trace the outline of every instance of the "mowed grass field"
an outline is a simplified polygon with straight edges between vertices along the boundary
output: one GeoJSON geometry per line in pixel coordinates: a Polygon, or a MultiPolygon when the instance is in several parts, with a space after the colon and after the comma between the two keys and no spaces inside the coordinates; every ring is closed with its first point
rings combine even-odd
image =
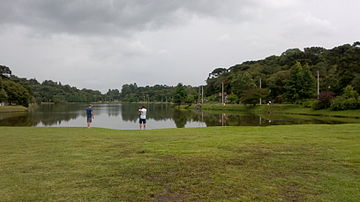
{"type": "Polygon", "coordinates": [[[94,128],[48,128],[26,127],[0,127],[0,201],[360,201],[360,125],[350,124],[348,125],[296,125],[261,127],[216,127],[185,129],[171,129],[136,131],[128,131],[94,128]]]}

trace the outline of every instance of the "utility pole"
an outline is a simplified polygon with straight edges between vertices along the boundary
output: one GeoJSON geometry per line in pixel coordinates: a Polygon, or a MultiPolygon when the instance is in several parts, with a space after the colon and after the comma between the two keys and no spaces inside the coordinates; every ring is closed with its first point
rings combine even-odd
{"type": "Polygon", "coordinates": [[[204,95],[204,90],[202,85],[201,87],[202,91],[201,97],[201,101],[202,105],[204,101],[203,97],[204,95]]]}
{"type": "MultiPolygon", "coordinates": [[[[262,81],[260,77],[260,83],[259,84],[260,89],[262,88],[262,81]]],[[[259,102],[260,102],[260,106],[262,104],[262,98],[260,97],[259,102]]],[[[261,95],[260,95],[261,96],[261,95]]]]}
{"type": "Polygon", "coordinates": [[[198,103],[200,103],[201,97],[201,87],[199,85],[199,89],[198,96],[199,96],[197,102],[198,103]]]}
{"type": "Polygon", "coordinates": [[[320,93],[320,88],[319,75],[319,70],[317,70],[317,99],[319,99],[320,93]]]}
{"type": "Polygon", "coordinates": [[[222,82],[222,104],[225,105],[224,98],[224,82],[222,82]]]}

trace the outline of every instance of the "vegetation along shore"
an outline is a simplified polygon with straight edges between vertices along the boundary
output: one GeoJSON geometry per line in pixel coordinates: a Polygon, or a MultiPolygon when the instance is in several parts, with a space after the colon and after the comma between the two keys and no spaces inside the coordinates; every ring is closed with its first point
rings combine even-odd
{"type": "Polygon", "coordinates": [[[360,118],[360,109],[335,111],[328,109],[315,110],[310,107],[306,107],[302,105],[298,104],[279,104],[265,105],[267,104],[252,106],[247,105],[231,104],[224,105],[220,104],[203,104],[201,105],[182,105],[179,109],[197,110],[208,111],[206,112],[213,111],[219,111],[233,113],[251,112],[257,114],[293,114],[306,115],[323,116],[346,117],[351,117],[360,118]]]}

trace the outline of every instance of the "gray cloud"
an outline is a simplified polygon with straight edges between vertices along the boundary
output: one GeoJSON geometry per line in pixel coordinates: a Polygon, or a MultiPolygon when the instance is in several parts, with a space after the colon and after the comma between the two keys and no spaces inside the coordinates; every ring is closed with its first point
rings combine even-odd
{"type": "Polygon", "coordinates": [[[109,35],[124,34],[134,31],[157,29],[166,26],[172,26],[183,22],[195,16],[216,17],[240,17],[244,20],[248,18],[256,6],[258,1],[242,0],[244,1],[231,0],[222,1],[206,0],[103,0],[99,1],[89,0],[2,0],[0,8],[0,23],[3,25],[18,25],[49,32],[62,32],[76,34],[111,34],[109,35]]]}
{"type": "Polygon", "coordinates": [[[83,88],[99,89],[105,91],[109,88],[121,88],[122,84],[135,82],[141,85],[163,84],[175,85],[179,82],[194,85],[203,84],[207,74],[217,67],[226,67],[249,60],[261,59],[270,55],[279,54],[289,48],[300,48],[314,46],[329,48],[345,43],[350,43],[359,40],[360,28],[357,24],[360,1],[354,0],[339,1],[335,0],[322,0],[316,1],[302,0],[131,0],[0,0],[0,63],[11,67],[14,74],[21,77],[36,78],[40,81],[49,79],[83,88]]]}

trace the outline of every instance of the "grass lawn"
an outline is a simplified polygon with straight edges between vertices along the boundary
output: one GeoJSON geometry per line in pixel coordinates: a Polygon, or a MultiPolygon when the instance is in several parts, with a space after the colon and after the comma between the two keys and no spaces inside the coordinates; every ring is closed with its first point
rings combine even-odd
{"type": "Polygon", "coordinates": [[[259,127],[216,127],[185,129],[170,129],[139,131],[128,131],[94,128],[51,128],[23,127],[0,127],[0,201],[200,201],[358,201],[360,197],[360,125],[350,124],[348,125],[302,125],[259,127]]]}
{"type": "MultiPolygon", "coordinates": [[[[255,106],[248,105],[246,106],[244,105],[228,104],[224,106],[220,104],[203,104],[201,107],[202,110],[209,111],[227,111],[233,113],[235,112],[240,113],[246,112],[259,113],[263,113],[267,114],[268,112],[284,114],[293,114],[310,115],[327,116],[350,117],[360,117],[360,110],[350,110],[336,111],[332,111],[328,109],[318,110],[314,110],[310,108],[306,108],[300,105],[292,104],[272,104],[270,108],[268,105],[264,104],[260,106],[259,105],[255,106]]],[[[195,104],[189,107],[184,105],[182,108],[195,109],[195,104]]]]}
{"type": "Polygon", "coordinates": [[[27,111],[27,108],[23,106],[0,106],[0,113],[18,112],[23,112],[27,111]]]}

